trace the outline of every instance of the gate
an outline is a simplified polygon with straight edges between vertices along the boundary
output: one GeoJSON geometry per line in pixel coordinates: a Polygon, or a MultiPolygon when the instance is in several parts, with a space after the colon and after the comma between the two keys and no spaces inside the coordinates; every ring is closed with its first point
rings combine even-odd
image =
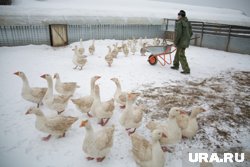
{"type": "Polygon", "coordinates": [[[68,25],[60,24],[54,24],[49,26],[50,32],[51,45],[54,46],[64,46],[68,44],[67,26],[68,25]]]}

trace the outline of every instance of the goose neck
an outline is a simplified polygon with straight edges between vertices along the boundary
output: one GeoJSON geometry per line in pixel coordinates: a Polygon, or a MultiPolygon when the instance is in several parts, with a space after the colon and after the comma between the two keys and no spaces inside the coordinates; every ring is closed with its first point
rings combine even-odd
{"type": "Polygon", "coordinates": [[[121,91],[121,86],[119,82],[115,82],[116,86],[117,86],[117,90],[120,91],[121,91]]]}
{"type": "Polygon", "coordinates": [[[153,164],[156,165],[154,164],[164,163],[164,157],[163,150],[162,152],[161,146],[159,142],[159,140],[153,140],[152,147],[152,156],[153,164]]]}
{"type": "Polygon", "coordinates": [[[101,100],[100,101],[100,96],[99,92],[95,92],[95,97],[94,95],[96,102],[100,102],[101,100]]]}
{"type": "Polygon", "coordinates": [[[24,76],[22,77],[23,83],[23,89],[29,89],[30,88],[28,80],[26,76],[24,76]]]}
{"type": "Polygon", "coordinates": [[[126,107],[127,109],[131,109],[133,104],[133,101],[131,100],[126,100],[126,107]]]}
{"type": "Polygon", "coordinates": [[[48,78],[47,81],[48,85],[48,89],[47,93],[50,95],[53,95],[53,82],[51,78],[48,78]]]}
{"type": "Polygon", "coordinates": [[[95,95],[94,89],[95,83],[94,79],[93,81],[92,79],[90,85],[91,88],[91,92],[90,93],[92,97],[95,95]]]}

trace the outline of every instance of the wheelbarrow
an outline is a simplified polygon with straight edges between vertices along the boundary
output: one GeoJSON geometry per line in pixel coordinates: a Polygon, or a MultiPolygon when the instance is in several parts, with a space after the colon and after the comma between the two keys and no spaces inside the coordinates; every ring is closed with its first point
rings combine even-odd
{"type": "Polygon", "coordinates": [[[151,53],[149,57],[148,56],[148,60],[149,64],[154,65],[156,65],[158,61],[159,61],[159,62],[162,66],[166,66],[164,65],[169,64],[169,66],[172,62],[171,54],[175,52],[176,50],[176,49],[172,43],[171,45],[159,46],[148,46],[147,49],[148,52],[151,53]]]}

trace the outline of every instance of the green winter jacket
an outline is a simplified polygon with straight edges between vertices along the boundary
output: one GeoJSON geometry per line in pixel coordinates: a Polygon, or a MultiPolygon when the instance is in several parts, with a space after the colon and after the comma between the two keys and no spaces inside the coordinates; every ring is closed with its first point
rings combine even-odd
{"type": "Polygon", "coordinates": [[[174,44],[178,47],[182,48],[186,48],[189,47],[191,37],[193,34],[191,25],[187,18],[188,17],[184,17],[182,18],[176,22],[175,29],[175,37],[174,44]]]}

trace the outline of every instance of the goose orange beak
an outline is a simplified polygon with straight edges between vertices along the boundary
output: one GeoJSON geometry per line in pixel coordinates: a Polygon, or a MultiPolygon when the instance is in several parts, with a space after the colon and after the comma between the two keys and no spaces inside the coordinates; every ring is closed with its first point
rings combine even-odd
{"type": "Polygon", "coordinates": [[[40,77],[45,79],[46,77],[45,73],[44,75],[41,75],[40,77]]]}
{"type": "Polygon", "coordinates": [[[162,133],[162,137],[167,138],[167,135],[164,133],[162,133]]]}
{"type": "Polygon", "coordinates": [[[26,115],[30,114],[30,110],[29,108],[25,114],[26,115]]]}
{"type": "Polygon", "coordinates": [[[20,72],[16,72],[13,74],[19,76],[20,72]]]}
{"type": "Polygon", "coordinates": [[[82,121],[79,127],[85,127],[88,122],[88,120],[84,120],[86,121],[82,121]]]}
{"type": "Polygon", "coordinates": [[[180,114],[188,114],[188,113],[182,110],[181,109],[180,114]]]}

